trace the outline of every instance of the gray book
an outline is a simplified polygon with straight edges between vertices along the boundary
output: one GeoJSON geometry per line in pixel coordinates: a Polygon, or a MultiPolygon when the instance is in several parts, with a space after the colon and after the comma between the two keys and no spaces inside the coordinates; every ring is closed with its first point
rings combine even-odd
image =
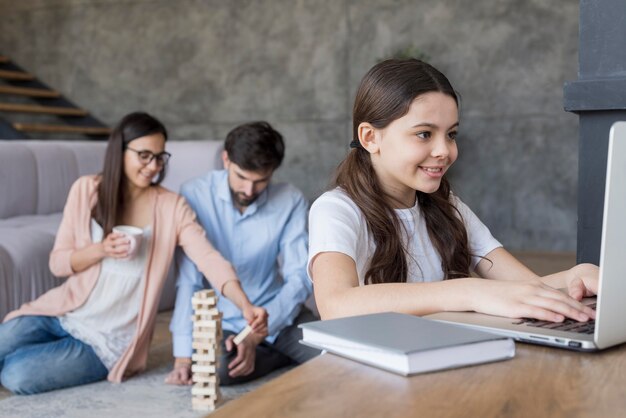
{"type": "Polygon", "coordinates": [[[303,332],[301,343],[370,365],[404,375],[408,375],[502,360],[513,358],[515,354],[515,342],[510,338],[410,315],[389,312],[356,316],[330,320],[311,322],[299,325],[303,332]]]}

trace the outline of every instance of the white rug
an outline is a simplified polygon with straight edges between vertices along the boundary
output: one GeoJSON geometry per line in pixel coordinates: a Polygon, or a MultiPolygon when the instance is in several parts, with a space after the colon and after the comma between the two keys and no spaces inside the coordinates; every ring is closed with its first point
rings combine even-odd
{"type": "MultiPolygon", "coordinates": [[[[112,384],[106,381],[37,395],[23,396],[11,396],[0,401],[0,418],[54,418],[58,417],[69,418],[118,418],[140,416],[154,417],[191,418],[206,416],[206,412],[191,410],[191,400],[190,387],[171,386],[164,383],[164,379],[171,367],[171,346],[167,344],[157,349],[151,349],[148,371],[121,384],[112,384]]],[[[246,384],[221,388],[225,402],[232,400],[287,371],[290,368],[283,368],[264,378],[246,384]]]]}

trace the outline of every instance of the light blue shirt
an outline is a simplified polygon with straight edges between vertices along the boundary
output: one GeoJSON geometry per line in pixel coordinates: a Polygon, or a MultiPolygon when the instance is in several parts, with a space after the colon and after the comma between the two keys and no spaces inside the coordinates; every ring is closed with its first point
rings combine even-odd
{"type": "MultiPolygon", "coordinates": [[[[282,329],[292,324],[313,289],[306,272],[308,238],[306,229],[308,202],[299,190],[286,183],[275,184],[271,183],[242,214],[234,205],[229,188],[226,170],[212,172],[184,183],[180,191],[197,215],[198,222],[203,226],[211,243],[234,267],[246,294],[253,304],[265,308],[269,315],[269,335],[266,340],[272,344],[282,329]]],[[[204,288],[203,276],[192,261],[179,250],[176,257],[178,265],[177,292],[175,308],[170,326],[173,336],[174,357],[192,357],[192,310],[191,299],[194,292],[204,288]]],[[[217,307],[223,314],[222,329],[238,333],[246,324],[239,308],[226,297],[219,297],[217,307]]]]}

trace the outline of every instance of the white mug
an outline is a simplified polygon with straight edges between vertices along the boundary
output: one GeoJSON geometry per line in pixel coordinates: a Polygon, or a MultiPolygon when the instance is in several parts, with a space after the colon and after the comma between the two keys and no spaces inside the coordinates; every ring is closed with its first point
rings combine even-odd
{"type": "Polygon", "coordinates": [[[129,260],[133,258],[136,254],[141,245],[143,234],[143,230],[137,227],[126,225],[120,225],[112,228],[113,232],[120,233],[124,235],[129,239],[130,246],[127,257],[123,259],[129,260]]]}

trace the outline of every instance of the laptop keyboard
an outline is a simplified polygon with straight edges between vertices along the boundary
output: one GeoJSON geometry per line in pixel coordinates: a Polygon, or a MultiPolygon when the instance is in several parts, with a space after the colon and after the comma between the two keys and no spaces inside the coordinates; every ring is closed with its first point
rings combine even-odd
{"type": "MultiPolygon", "coordinates": [[[[586,322],[579,322],[569,318],[566,318],[563,322],[557,323],[548,321],[544,321],[535,319],[525,318],[522,323],[529,326],[548,329],[573,332],[585,334],[594,334],[595,320],[590,320],[586,322]]],[[[595,302],[588,305],[591,308],[595,310],[596,306],[595,302]]]]}

